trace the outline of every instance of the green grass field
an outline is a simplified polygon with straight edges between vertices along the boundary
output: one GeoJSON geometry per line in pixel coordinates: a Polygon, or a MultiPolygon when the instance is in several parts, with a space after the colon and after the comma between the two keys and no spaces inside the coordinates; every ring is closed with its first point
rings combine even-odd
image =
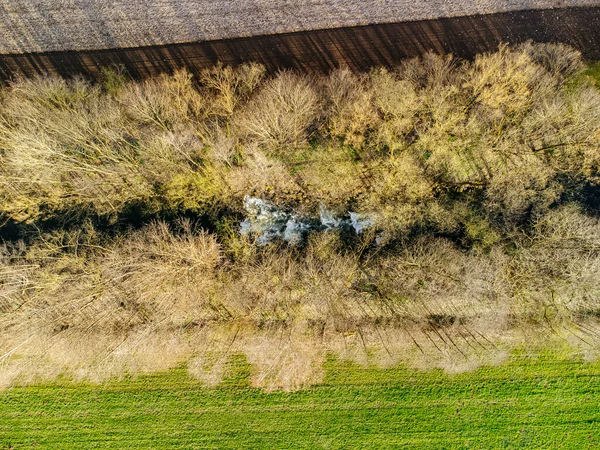
{"type": "Polygon", "coordinates": [[[381,370],[328,362],[326,381],[321,385],[296,393],[265,393],[247,386],[247,367],[238,364],[237,373],[218,389],[204,389],[181,371],[120,381],[101,386],[57,382],[53,385],[11,389],[0,394],[0,448],[120,448],[307,448],[471,448],[476,449],[503,448],[600,449],[600,363],[589,364],[548,359],[535,360],[517,360],[502,366],[484,368],[471,373],[449,376],[439,371],[421,372],[400,368],[381,370]]]}

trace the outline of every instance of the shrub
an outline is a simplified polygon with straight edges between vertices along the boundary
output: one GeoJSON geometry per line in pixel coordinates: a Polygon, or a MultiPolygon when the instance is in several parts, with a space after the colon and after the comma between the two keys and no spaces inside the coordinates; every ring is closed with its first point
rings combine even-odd
{"type": "Polygon", "coordinates": [[[273,150],[280,150],[290,145],[294,146],[302,142],[307,136],[307,131],[312,122],[316,119],[319,112],[318,97],[314,85],[308,78],[297,75],[291,72],[282,72],[276,78],[269,80],[243,112],[237,122],[241,129],[257,142],[273,150]]]}
{"type": "Polygon", "coordinates": [[[16,81],[0,91],[0,283],[0,384],[7,385],[68,375],[97,381],[131,372],[165,370],[188,362],[189,371],[210,386],[221,382],[233,357],[242,353],[253,366],[250,381],[261,388],[294,390],[322,380],[322,361],[328,352],[366,364],[408,364],[456,371],[493,361],[517,346],[543,347],[549,333],[577,342],[575,351],[592,354],[598,346],[600,276],[598,206],[600,159],[600,92],[582,76],[581,55],[562,44],[527,44],[463,61],[430,54],[366,74],[354,74],[343,68],[321,77],[285,72],[269,78],[258,65],[206,69],[197,79],[185,72],[139,82],[108,74],[102,87],[80,79],[40,78],[16,81]],[[267,247],[240,232],[246,196],[273,202],[284,212],[274,224],[303,223],[311,232],[289,244],[276,239],[267,247]],[[321,210],[339,218],[367,215],[370,225],[359,230],[322,225],[321,210]]]}
{"type": "Polygon", "coordinates": [[[236,110],[239,104],[247,99],[255,90],[260,84],[264,76],[265,71],[264,67],[254,63],[244,64],[235,69],[218,63],[217,65],[201,72],[200,77],[201,82],[215,97],[212,103],[211,113],[227,117],[231,117],[236,110]]]}
{"type": "Polygon", "coordinates": [[[374,92],[365,76],[358,76],[345,68],[334,71],[324,81],[324,93],[326,129],[330,136],[341,139],[343,144],[358,146],[363,146],[371,130],[378,128],[379,122],[373,102],[374,92]]]}

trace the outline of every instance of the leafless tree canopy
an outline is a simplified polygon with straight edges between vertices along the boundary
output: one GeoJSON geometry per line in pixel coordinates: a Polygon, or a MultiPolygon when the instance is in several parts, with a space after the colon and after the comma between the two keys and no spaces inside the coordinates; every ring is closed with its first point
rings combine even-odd
{"type": "Polygon", "coordinates": [[[128,373],[147,373],[187,364],[191,374],[214,386],[227,374],[230,356],[242,354],[253,366],[252,383],[267,389],[296,389],[319,381],[327,353],[364,364],[405,364],[459,371],[500,361],[517,348],[531,353],[550,346],[589,360],[598,356],[600,305],[600,92],[578,52],[566,46],[528,44],[481,55],[471,62],[433,55],[405,62],[394,69],[356,75],[342,68],[327,76],[309,77],[287,72],[268,78],[260,66],[215,67],[196,78],[184,72],[137,83],[107,71],[104,83],[95,86],[82,79],[41,78],[17,81],[0,92],[0,383],[2,387],[61,376],[98,381],[128,373]],[[257,197],[310,224],[326,210],[332,222],[351,213],[369,216],[369,224],[357,234],[340,228],[310,232],[294,245],[276,241],[264,247],[253,234],[240,233],[246,197],[257,197]]]}

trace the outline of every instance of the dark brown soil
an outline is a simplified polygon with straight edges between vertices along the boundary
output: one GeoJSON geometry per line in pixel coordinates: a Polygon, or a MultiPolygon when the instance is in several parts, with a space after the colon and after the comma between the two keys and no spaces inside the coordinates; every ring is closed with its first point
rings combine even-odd
{"type": "Polygon", "coordinates": [[[375,66],[390,66],[405,58],[421,55],[427,52],[452,53],[461,57],[469,58],[478,53],[495,50],[500,42],[517,43],[531,39],[540,42],[564,42],[580,50],[588,59],[600,59],[600,7],[526,11],[344,28],[254,37],[124,49],[71,52],[56,52],[16,55],[0,55],[0,79],[7,80],[17,75],[29,76],[46,73],[68,76],[79,74],[98,79],[102,67],[121,66],[134,78],[143,78],[184,67],[194,73],[218,61],[234,65],[249,61],[256,61],[265,65],[269,71],[289,68],[307,71],[327,72],[344,64],[354,70],[365,70],[375,66]]]}

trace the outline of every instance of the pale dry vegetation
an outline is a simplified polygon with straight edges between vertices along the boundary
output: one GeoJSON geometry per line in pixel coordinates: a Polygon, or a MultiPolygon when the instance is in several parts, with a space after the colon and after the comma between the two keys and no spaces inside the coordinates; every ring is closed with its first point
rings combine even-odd
{"type": "Polygon", "coordinates": [[[215,67],[195,78],[184,72],[138,83],[109,72],[103,85],[93,85],[81,79],[42,78],[17,81],[2,91],[0,106],[0,346],[0,385],[7,386],[60,376],[96,380],[187,365],[189,372],[213,387],[227,376],[229,358],[242,353],[253,367],[251,382],[267,389],[296,389],[321,380],[326,354],[367,364],[391,365],[400,363],[458,371],[500,361],[516,348],[529,349],[552,345],[584,358],[595,358],[600,344],[600,225],[599,216],[600,93],[584,75],[580,54],[566,46],[529,44],[480,56],[471,62],[433,55],[359,75],[342,68],[323,78],[286,72],[267,78],[261,66],[215,67]],[[310,219],[326,208],[341,217],[352,211],[368,215],[373,225],[357,235],[342,229],[309,233],[298,245],[258,245],[256,236],[239,234],[245,196],[257,196],[310,219]]]}

